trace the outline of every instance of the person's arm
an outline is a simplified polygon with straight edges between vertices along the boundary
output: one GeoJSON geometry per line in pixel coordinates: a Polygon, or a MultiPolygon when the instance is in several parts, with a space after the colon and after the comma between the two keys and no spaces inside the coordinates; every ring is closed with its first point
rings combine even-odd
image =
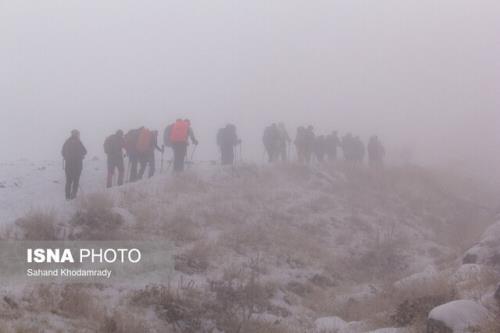
{"type": "Polygon", "coordinates": [[[64,159],[66,159],[67,147],[67,140],[63,145],[61,150],[61,154],[64,159]]]}
{"type": "Polygon", "coordinates": [[[193,131],[192,128],[189,128],[189,129],[188,133],[190,138],[193,143],[193,144],[198,145],[198,140],[196,139],[193,131]]]}
{"type": "Polygon", "coordinates": [[[80,142],[82,157],[82,158],[85,157],[86,153],[87,155],[87,150],[81,141],[80,142]]]}

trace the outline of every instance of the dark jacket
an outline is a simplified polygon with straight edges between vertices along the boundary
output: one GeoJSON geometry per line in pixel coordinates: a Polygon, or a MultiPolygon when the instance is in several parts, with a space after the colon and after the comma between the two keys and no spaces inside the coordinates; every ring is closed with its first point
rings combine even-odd
{"type": "Polygon", "coordinates": [[[125,141],[123,137],[123,136],[117,134],[113,134],[106,139],[104,143],[104,150],[106,154],[110,157],[123,157],[123,150],[125,147],[125,141]]]}
{"type": "Polygon", "coordinates": [[[64,144],[62,148],[62,155],[66,162],[81,162],[84,158],[87,153],[86,149],[78,137],[72,137],[68,138],[64,144]]]}

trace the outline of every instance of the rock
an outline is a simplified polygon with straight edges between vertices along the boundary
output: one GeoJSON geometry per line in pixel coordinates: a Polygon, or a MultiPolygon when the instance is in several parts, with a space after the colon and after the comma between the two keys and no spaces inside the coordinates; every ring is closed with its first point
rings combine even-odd
{"type": "Polygon", "coordinates": [[[441,305],[433,309],[428,316],[427,329],[427,333],[461,333],[472,332],[471,329],[479,326],[482,322],[488,318],[488,310],[480,304],[470,300],[458,300],[441,305]]]}
{"type": "Polygon", "coordinates": [[[495,300],[500,303],[500,283],[497,287],[496,291],[494,295],[495,300]]]}
{"type": "Polygon", "coordinates": [[[479,264],[492,266],[496,267],[500,267],[500,221],[499,221],[489,227],[482,235],[479,243],[467,251],[462,260],[464,264],[479,264]]]}
{"type": "Polygon", "coordinates": [[[316,332],[336,332],[344,328],[347,324],[347,322],[346,322],[340,318],[335,316],[333,317],[328,317],[318,318],[314,323],[316,332]]]}

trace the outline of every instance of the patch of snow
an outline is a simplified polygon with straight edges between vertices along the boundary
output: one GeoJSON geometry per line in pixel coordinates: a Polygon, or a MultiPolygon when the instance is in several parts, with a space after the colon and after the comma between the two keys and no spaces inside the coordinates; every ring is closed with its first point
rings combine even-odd
{"type": "Polygon", "coordinates": [[[335,317],[325,317],[317,319],[314,323],[316,331],[319,332],[327,331],[328,332],[336,332],[344,328],[347,324],[347,322],[338,317],[333,316],[335,317]]]}

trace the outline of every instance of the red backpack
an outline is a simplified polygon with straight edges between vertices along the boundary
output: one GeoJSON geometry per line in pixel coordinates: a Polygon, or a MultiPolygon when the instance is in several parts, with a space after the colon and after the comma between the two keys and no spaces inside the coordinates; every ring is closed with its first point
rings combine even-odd
{"type": "Polygon", "coordinates": [[[189,122],[185,121],[177,121],[172,127],[170,133],[170,142],[175,143],[187,142],[189,131],[189,122]]]}

